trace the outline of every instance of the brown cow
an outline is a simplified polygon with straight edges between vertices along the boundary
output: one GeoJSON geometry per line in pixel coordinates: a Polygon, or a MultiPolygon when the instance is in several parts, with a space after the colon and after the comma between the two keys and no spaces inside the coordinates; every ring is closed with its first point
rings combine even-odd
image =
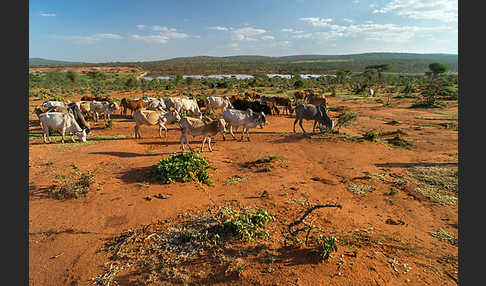
{"type": "Polygon", "coordinates": [[[312,94],[307,97],[307,102],[308,104],[312,104],[316,106],[320,106],[321,105],[327,108],[327,104],[325,95],[321,94],[312,94]]]}
{"type": "Polygon", "coordinates": [[[255,92],[249,93],[250,92],[245,92],[245,97],[250,99],[252,100],[256,100],[260,98],[260,95],[256,94],[255,92]]]}
{"type": "Polygon", "coordinates": [[[301,99],[305,101],[307,98],[309,94],[307,93],[309,92],[303,91],[297,91],[294,93],[294,97],[295,101],[300,100],[301,100],[301,99]]]}
{"type": "Polygon", "coordinates": [[[282,97],[276,96],[275,99],[275,103],[277,107],[280,106],[284,107],[284,111],[286,111],[288,115],[292,115],[294,110],[292,106],[292,103],[290,99],[286,97],[282,97]]]}
{"type": "Polygon", "coordinates": [[[126,116],[127,114],[127,110],[130,109],[131,113],[132,116],[134,114],[132,113],[136,110],[146,109],[150,103],[140,99],[135,100],[131,99],[123,98],[121,101],[120,105],[121,109],[121,114],[126,116]]]}

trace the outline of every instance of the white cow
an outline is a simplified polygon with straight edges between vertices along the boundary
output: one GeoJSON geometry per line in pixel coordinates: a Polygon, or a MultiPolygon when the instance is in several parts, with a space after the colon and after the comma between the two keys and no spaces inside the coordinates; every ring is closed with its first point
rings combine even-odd
{"type": "Polygon", "coordinates": [[[194,99],[181,98],[181,99],[175,102],[175,107],[174,105],[175,110],[179,113],[188,113],[192,115],[192,116],[196,116],[201,119],[202,118],[202,114],[200,110],[196,100],[194,99]]]}
{"type": "Polygon", "coordinates": [[[139,129],[141,125],[159,125],[159,136],[162,137],[162,129],[165,129],[165,133],[166,145],[168,145],[167,140],[167,129],[165,125],[168,124],[179,121],[181,118],[177,111],[173,110],[167,111],[169,112],[154,110],[137,110],[133,112],[133,117],[136,123],[134,128],[135,134],[135,138],[142,138],[139,129]]]}
{"type": "Polygon", "coordinates": [[[102,101],[104,102],[96,101],[91,101],[90,104],[90,109],[94,116],[93,117],[96,122],[98,121],[98,113],[102,113],[104,116],[104,120],[105,122],[108,117],[108,120],[110,120],[110,115],[117,110],[119,110],[119,106],[116,102],[112,102],[102,101]]]}
{"type": "Polygon", "coordinates": [[[221,97],[209,96],[207,99],[208,106],[207,106],[209,110],[213,113],[214,113],[214,109],[221,109],[225,110],[229,108],[233,109],[233,106],[228,97],[221,97]]]}
{"type": "Polygon", "coordinates": [[[164,101],[157,98],[146,96],[145,96],[141,99],[149,103],[149,106],[146,108],[149,110],[164,110],[166,109],[166,105],[164,101]]]}
{"type": "Polygon", "coordinates": [[[74,134],[78,136],[79,140],[86,143],[86,131],[79,126],[74,117],[72,113],[51,112],[47,112],[39,115],[40,122],[42,122],[44,143],[47,143],[47,139],[50,144],[49,132],[49,128],[60,132],[62,136],[62,143],[64,143],[65,136],[65,131],[69,130],[72,135],[71,140],[75,142],[74,138],[74,134]]]}
{"type": "Polygon", "coordinates": [[[42,104],[42,107],[48,108],[57,107],[67,107],[69,102],[57,101],[47,101],[42,104]]]}
{"type": "Polygon", "coordinates": [[[196,136],[202,135],[203,139],[200,151],[203,152],[203,148],[207,140],[208,142],[208,148],[211,153],[213,150],[211,146],[211,137],[216,135],[220,131],[223,135],[223,139],[226,131],[225,127],[226,123],[224,119],[219,119],[207,122],[197,118],[185,117],[178,122],[181,128],[180,144],[180,148],[184,151],[184,144],[186,144],[192,152],[193,150],[190,145],[188,140],[189,135],[196,136]]]}
{"type": "MultiPolygon", "coordinates": [[[[236,139],[233,133],[232,129],[233,127],[238,128],[239,126],[243,126],[241,139],[243,141],[245,130],[247,135],[247,140],[250,141],[249,132],[249,128],[254,128],[259,125],[263,123],[264,125],[268,123],[265,116],[264,112],[253,112],[250,108],[244,111],[233,109],[227,109],[221,113],[223,118],[227,123],[227,128],[229,125],[230,133],[234,139],[236,139]]],[[[224,134],[223,135],[223,139],[226,140],[224,134]]]]}

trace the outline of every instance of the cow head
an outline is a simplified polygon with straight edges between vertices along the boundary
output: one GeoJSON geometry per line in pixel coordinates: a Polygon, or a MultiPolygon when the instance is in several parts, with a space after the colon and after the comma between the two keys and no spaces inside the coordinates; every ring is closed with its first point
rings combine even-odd
{"type": "Polygon", "coordinates": [[[85,141],[86,143],[86,137],[87,137],[86,133],[86,129],[82,129],[82,131],[77,132],[76,135],[77,135],[79,140],[84,143],[85,141]]]}
{"type": "Polygon", "coordinates": [[[319,123],[324,124],[328,129],[332,129],[334,127],[334,123],[330,118],[327,113],[327,109],[323,106],[318,106],[317,109],[318,113],[318,117],[319,123]]]}

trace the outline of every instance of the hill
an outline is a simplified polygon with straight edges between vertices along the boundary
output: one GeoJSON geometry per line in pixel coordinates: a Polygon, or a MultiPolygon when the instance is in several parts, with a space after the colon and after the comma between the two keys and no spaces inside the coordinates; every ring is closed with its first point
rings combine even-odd
{"type": "MultiPolygon", "coordinates": [[[[99,63],[95,64],[81,63],[69,63],[45,60],[51,64],[62,65],[76,64],[81,66],[88,65],[107,66],[129,66],[138,67],[149,71],[153,75],[186,74],[217,74],[240,73],[248,74],[263,73],[313,73],[317,74],[330,73],[343,69],[361,73],[367,65],[390,64],[392,68],[389,72],[402,73],[422,73],[428,70],[428,65],[433,62],[440,62],[444,64],[453,72],[458,72],[458,55],[450,54],[424,54],[402,53],[365,53],[363,54],[337,55],[298,55],[278,57],[247,55],[220,57],[203,56],[189,57],[181,57],[160,61],[99,63]]],[[[33,66],[31,61],[35,59],[29,59],[30,65],[33,66]]]]}
{"type": "Polygon", "coordinates": [[[60,61],[56,60],[52,60],[40,58],[29,58],[29,65],[30,67],[43,66],[62,66],[77,65],[82,64],[84,63],[78,62],[60,61]]]}

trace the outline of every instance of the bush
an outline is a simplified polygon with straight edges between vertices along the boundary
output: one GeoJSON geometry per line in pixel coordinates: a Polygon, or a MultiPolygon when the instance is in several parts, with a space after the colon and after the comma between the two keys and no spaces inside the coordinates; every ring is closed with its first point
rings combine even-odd
{"type": "Polygon", "coordinates": [[[338,250],[337,245],[337,240],[335,237],[331,236],[326,236],[320,235],[319,237],[315,237],[315,240],[319,247],[319,251],[321,260],[325,260],[329,258],[332,252],[336,252],[338,250]]]}
{"type": "Polygon", "coordinates": [[[90,188],[95,182],[94,175],[94,171],[89,171],[85,173],[81,172],[79,168],[75,165],[71,165],[74,171],[68,175],[56,174],[55,177],[58,181],[50,187],[50,195],[57,199],[71,199],[86,195],[90,189],[90,188]]]}
{"type": "Polygon", "coordinates": [[[176,182],[187,182],[192,181],[195,179],[204,184],[210,184],[208,169],[217,169],[210,165],[204,157],[200,157],[199,153],[187,152],[183,152],[181,153],[175,153],[166,159],[160,160],[158,164],[151,166],[147,173],[150,179],[154,181],[160,181],[165,184],[168,184],[176,182]]]}
{"type": "Polygon", "coordinates": [[[439,96],[443,99],[453,100],[457,100],[458,98],[458,90],[448,87],[450,88],[446,88],[442,89],[439,93],[439,96]]]}

